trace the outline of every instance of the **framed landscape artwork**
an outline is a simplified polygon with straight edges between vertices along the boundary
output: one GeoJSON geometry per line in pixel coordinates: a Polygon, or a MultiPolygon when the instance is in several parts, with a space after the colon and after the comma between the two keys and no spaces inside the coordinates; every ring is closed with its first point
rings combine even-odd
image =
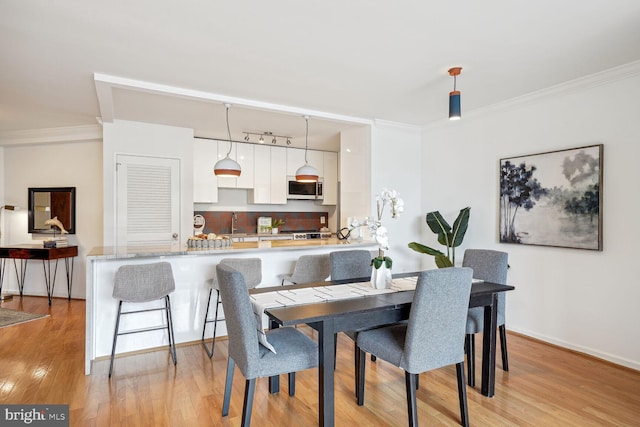
{"type": "Polygon", "coordinates": [[[603,144],[595,145],[517,157],[500,159],[500,207],[499,234],[500,242],[508,243],[561,247],[594,250],[602,250],[602,184],[603,144]]]}

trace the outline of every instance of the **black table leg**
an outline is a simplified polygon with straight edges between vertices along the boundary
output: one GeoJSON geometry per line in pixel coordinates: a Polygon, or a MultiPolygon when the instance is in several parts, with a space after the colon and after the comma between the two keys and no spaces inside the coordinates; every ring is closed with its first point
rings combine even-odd
{"type": "Polygon", "coordinates": [[[482,366],[482,374],[481,393],[488,397],[493,397],[495,390],[495,370],[496,348],[497,311],[497,295],[493,293],[491,305],[486,305],[484,308],[483,345],[482,366]]]}
{"type": "Polygon", "coordinates": [[[67,282],[68,294],[68,299],[70,302],[71,298],[71,293],[73,276],[74,264],[74,258],[65,258],[65,269],[67,282]]]}
{"type": "Polygon", "coordinates": [[[331,427],[335,425],[334,396],[334,374],[335,352],[335,344],[334,340],[335,332],[333,319],[327,319],[316,326],[319,335],[318,339],[319,347],[319,426],[329,426],[331,427]]]}
{"type": "Polygon", "coordinates": [[[27,264],[28,259],[19,259],[20,263],[20,271],[18,271],[17,261],[18,260],[14,259],[14,268],[16,272],[16,276],[18,284],[20,296],[21,298],[23,295],[23,289],[25,281],[26,272],[27,264]]]}
{"type": "MultiPolygon", "coordinates": [[[[280,379],[279,375],[275,375],[277,376],[273,376],[269,377],[269,392],[272,394],[278,393],[280,388],[280,379]]],[[[270,320],[269,330],[270,329],[275,329],[279,327],[279,323],[272,321],[274,320],[270,320]]]]}
{"type": "Polygon", "coordinates": [[[43,264],[45,283],[47,290],[49,305],[50,307],[52,304],[52,299],[55,283],[56,273],[57,275],[58,260],[56,259],[53,275],[53,278],[51,275],[51,271],[50,260],[43,260],[43,264]]]}

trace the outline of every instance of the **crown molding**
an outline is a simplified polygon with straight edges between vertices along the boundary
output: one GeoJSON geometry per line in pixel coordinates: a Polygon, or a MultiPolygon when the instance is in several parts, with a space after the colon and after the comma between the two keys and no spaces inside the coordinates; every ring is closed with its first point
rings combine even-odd
{"type": "MultiPolygon", "coordinates": [[[[640,60],[582,77],[559,84],[500,102],[466,112],[459,124],[466,118],[475,118],[523,105],[529,104],[554,97],[562,96],[591,89],[600,86],[613,83],[640,75],[640,60]]],[[[422,130],[431,130],[443,127],[447,124],[452,123],[447,118],[424,126],[422,130]]]]}
{"type": "Polygon", "coordinates": [[[102,127],[97,125],[88,125],[65,127],[36,129],[28,130],[0,131],[0,146],[12,146],[30,144],[40,144],[62,142],[82,142],[98,140],[102,140],[102,127]]]}

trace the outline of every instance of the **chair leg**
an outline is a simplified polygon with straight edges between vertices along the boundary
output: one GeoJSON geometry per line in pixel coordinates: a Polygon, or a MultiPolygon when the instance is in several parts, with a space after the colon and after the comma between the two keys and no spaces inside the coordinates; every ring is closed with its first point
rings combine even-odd
{"type": "Polygon", "coordinates": [[[358,406],[363,406],[364,402],[365,371],[366,363],[365,364],[366,353],[362,350],[356,345],[357,354],[356,359],[357,370],[356,375],[356,394],[357,402],[358,406]]]}
{"type": "Polygon", "coordinates": [[[288,382],[289,396],[295,396],[295,372],[292,372],[288,373],[288,382]]]}
{"type": "Polygon", "coordinates": [[[468,384],[471,388],[475,386],[475,334],[466,334],[465,339],[465,352],[467,356],[467,368],[468,384]]]}
{"type": "Polygon", "coordinates": [[[208,316],[212,293],[214,289],[210,289],[210,292],[207,307],[205,314],[205,318],[204,322],[201,342],[209,358],[212,358],[214,354],[216,333],[217,331],[218,317],[219,307],[221,303],[218,289],[216,292],[216,308],[213,320],[207,320],[208,316]],[[206,323],[213,323],[213,336],[211,346],[211,348],[208,347],[205,342],[206,323]]]}
{"type": "Polygon", "coordinates": [[[505,325],[504,324],[500,326],[499,325],[499,329],[501,348],[502,360],[503,370],[505,371],[509,371],[508,362],[507,344],[506,329],[505,325]]]}
{"type": "Polygon", "coordinates": [[[418,426],[417,410],[416,399],[416,378],[419,374],[412,374],[405,371],[405,375],[406,391],[407,399],[408,421],[410,427],[418,426]]]}
{"type": "Polygon", "coordinates": [[[112,348],[110,365],[109,372],[109,378],[111,378],[113,368],[115,353],[117,339],[119,327],[120,315],[121,315],[122,301],[119,301],[117,316],[115,328],[113,341],[112,348]]]}
{"type": "Polygon", "coordinates": [[[177,363],[177,358],[175,342],[175,337],[173,327],[171,308],[170,301],[170,297],[167,295],[165,298],[165,306],[167,314],[167,324],[169,339],[170,353],[172,357],[174,365],[178,364],[177,363]]]}
{"type": "Polygon", "coordinates": [[[459,362],[456,366],[458,388],[461,420],[461,425],[467,427],[469,426],[468,412],[467,397],[465,381],[464,374],[464,362],[459,362]]]}
{"type": "Polygon", "coordinates": [[[222,411],[222,415],[223,417],[228,415],[229,410],[232,387],[234,373],[235,363],[233,359],[229,357],[228,359],[226,376],[224,394],[223,404],[222,411]]]}
{"type": "Polygon", "coordinates": [[[245,385],[245,391],[243,408],[243,412],[241,426],[246,427],[250,426],[251,421],[252,407],[256,381],[256,377],[252,379],[247,379],[245,385]]]}
{"type": "Polygon", "coordinates": [[[335,333],[334,336],[334,372],[336,368],[337,359],[336,354],[337,356],[337,333],[335,333]]]}

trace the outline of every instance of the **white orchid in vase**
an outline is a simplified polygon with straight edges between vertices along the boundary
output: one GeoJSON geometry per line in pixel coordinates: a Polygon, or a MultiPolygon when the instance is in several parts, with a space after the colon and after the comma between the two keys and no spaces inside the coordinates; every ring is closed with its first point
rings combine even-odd
{"type": "Polygon", "coordinates": [[[392,263],[392,259],[384,255],[384,251],[389,251],[388,229],[382,223],[382,219],[385,207],[389,206],[391,211],[391,218],[398,218],[404,209],[404,203],[395,190],[389,190],[384,188],[382,192],[376,196],[377,219],[369,218],[365,219],[365,225],[369,228],[370,232],[374,237],[379,247],[378,251],[378,256],[372,259],[372,264],[377,270],[384,264],[387,269],[391,269],[392,263]]]}

